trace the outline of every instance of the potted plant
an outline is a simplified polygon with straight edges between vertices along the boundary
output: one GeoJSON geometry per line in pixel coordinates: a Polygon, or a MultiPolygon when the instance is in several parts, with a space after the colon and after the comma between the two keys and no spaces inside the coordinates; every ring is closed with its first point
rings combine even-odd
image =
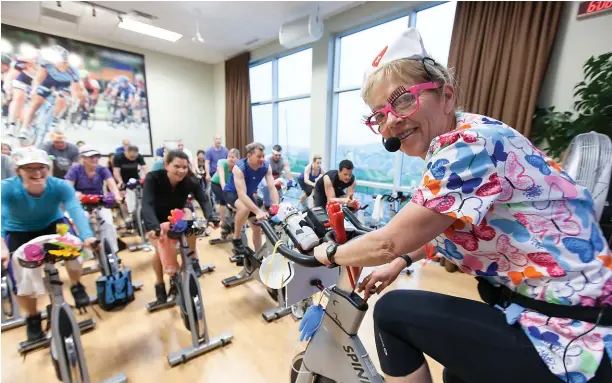
{"type": "Polygon", "coordinates": [[[585,79],[574,87],[574,111],[558,112],[554,107],[542,108],[537,108],[534,115],[533,130],[531,137],[534,144],[539,147],[546,146],[544,150],[552,158],[559,159],[574,137],[579,134],[594,131],[605,134],[612,137],[612,51],[598,56],[589,58],[583,66],[585,79]]]}

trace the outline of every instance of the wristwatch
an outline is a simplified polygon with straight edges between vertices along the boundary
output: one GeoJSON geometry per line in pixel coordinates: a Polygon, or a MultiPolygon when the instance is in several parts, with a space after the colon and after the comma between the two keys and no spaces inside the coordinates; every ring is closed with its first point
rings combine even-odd
{"type": "Polygon", "coordinates": [[[409,255],[405,254],[400,256],[400,257],[404,259],[406,262],[407,263],[406,268],[411,266],[413,262],[409,255]]]}
{"type": "Polygon", "coordinates": [[[327,247],[326,251],[328,260],[330,263],[329,267],[333,267],[340,266],[335,263],[334,258],[339,244],[333,243],[327,247]]]}

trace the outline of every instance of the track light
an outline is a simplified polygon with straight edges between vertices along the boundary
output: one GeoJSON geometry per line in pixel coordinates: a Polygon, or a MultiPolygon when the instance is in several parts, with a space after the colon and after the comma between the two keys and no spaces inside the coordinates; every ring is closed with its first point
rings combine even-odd
{"type": "Polygon", "coordinates": [[[61,2],[62,1],[58,1],[56,2],[57,6],[61,8],[62,7],[61,2]]]}
{"type": "Polygon", "coordinates": [[[92,7],[92,17],[96,17],[96,9],[92,7]]]}

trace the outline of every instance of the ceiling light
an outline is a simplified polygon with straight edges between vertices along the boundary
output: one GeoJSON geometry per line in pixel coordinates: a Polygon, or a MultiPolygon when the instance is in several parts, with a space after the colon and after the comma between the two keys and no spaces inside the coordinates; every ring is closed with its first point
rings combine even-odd
{"type": "Polygon", "coordinates": [[[124,29],[132,31],[138,33],[162,39],[172,42],[178,41],[183,35],[178,33],[174,32],[151,25],[134,20],[126,18],[122,18],[117,27],[124,29]]]}

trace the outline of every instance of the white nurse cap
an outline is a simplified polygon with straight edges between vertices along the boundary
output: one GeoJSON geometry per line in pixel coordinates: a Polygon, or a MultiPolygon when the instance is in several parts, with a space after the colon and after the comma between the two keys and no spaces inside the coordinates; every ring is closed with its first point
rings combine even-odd
{"type": "Polygon", "coordinates": [[[410,27],[404,31],[391,43],[383,47],[379,54],[378,54],[368,66],[365,71],[363,81],[365,82],[370,75],[385,64],[400,59],[408,59],[421,60],[429,57],[424,45],[420,34],[416,28],[410,27]]]}

